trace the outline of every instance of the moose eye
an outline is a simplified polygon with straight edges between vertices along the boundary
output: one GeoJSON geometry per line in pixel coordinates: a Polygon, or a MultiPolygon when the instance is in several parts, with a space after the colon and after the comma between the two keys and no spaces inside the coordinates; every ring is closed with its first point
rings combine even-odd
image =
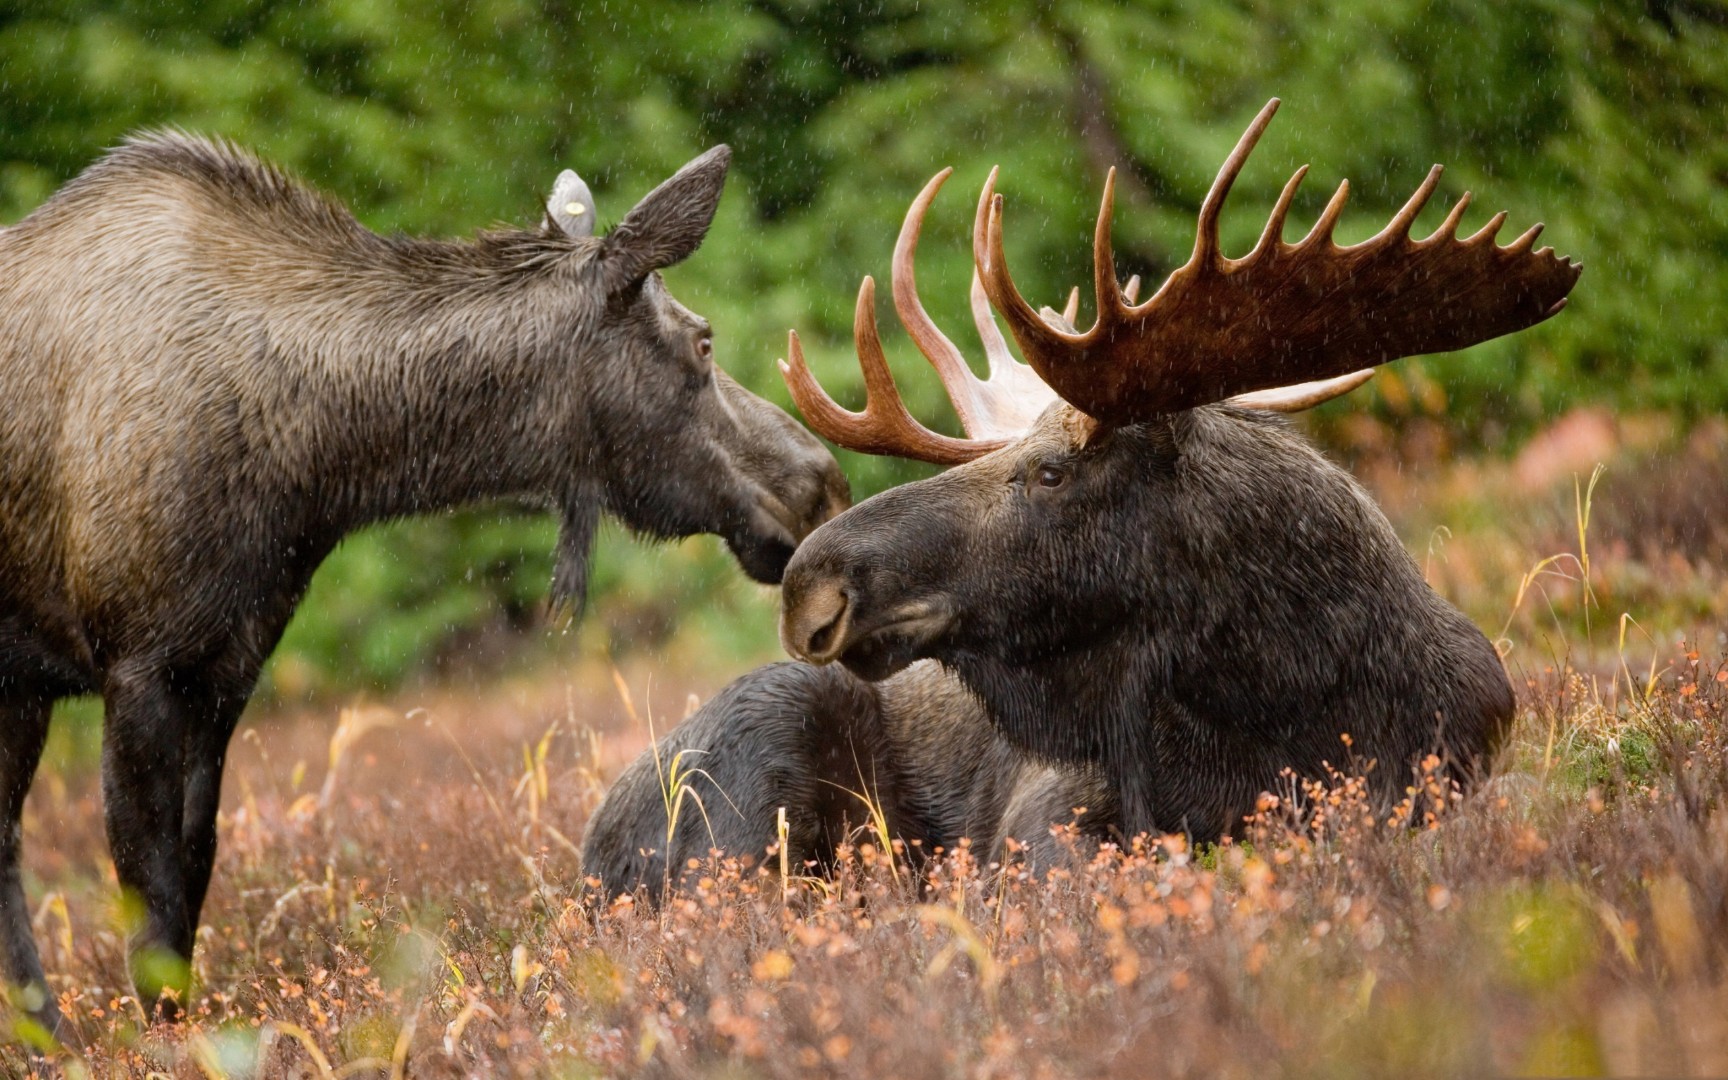
{"type": "Polygon", "coordinates": [[[1035,477],[1037,485],[1043,488],[1052,489],[1061,487],[1067,479],[1066,473],[1055,467],[1047,465],[1040,465],[1035,471],[1035,477]]]}
{"type": "Polygon", "coordinates": [[[711,337],[705,335],[698,338],[697,345],[697,352],[700,357],[705,360],[711,359],[713,350],[712,341],[711,337]]]}

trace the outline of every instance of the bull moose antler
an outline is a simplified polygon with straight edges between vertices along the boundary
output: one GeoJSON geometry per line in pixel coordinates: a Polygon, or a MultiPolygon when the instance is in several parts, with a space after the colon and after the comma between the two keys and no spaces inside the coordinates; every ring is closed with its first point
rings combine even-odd
{"type": "Polygon", "coordinates": [[[789,333],[789,363],[781,362],[782,373],[801,412],[814,429],[836,443],[861,452],[901,456],[943,464],[959,464],[1006,445],[1026,429],[1058,396],[1031,368],[1015,359],[995,323],[979,277],[974,273],[971,298],[974,317],[989,362],[990,378],[981,381],[972,373],[958,348],[930,319],[917,296],[914,259],[925,213],[944,182],[953,174],[950,167],[933,176],[909,208],[892,257],[891,284],[896,311],[915,344],[936,369],[968,438],[957,439],[929,431],[905,410],[882,350],[874,313],[875,282],[868,275],[862,281],[855,310],[854,338],[866,386],[866,407],[856,414],[834,403],[809,372],[796,331],[789,333]]]}
{"type": "Polygon", "coordinates": [[[1124,424],[1227,399],[1253,407],[1294,411],[1349,391],[1366,380],[1373,366],[1405,356],[1458,349],[1534,325],[1559,311],[1583,267],[1544,249],[1532,251],[1540,223],[1503,248],[1494,242],[1506,213],[1462,241],[1455,232],[1472,196],[1466,192],[1431,236],[1414,241],[1407,232],[1439,183],[1439,164],[1382,232],[1359,244],[1339,248],[1331,236],[1349,191],[1345,180],[1307,236],[1293,246],[1282,241],[1283,225],[1306,165],[1288,180],[1255,248],[1239,260],[1220,251],[1217,228],[1224,199],[1281,102],[1273,98],[1257,116],[1224,163],[1201,208],[1193,254],[1148,301],[1136,306],[1134,284],[1119,286],[1110,244],[1115,170],[1107,178],[1093,246],[1098,319],[1085,333],[1073,329],[1074,297],[1063,315],[1031,309],[1012,282],[1003,251],[1001,198],[992,169],[975,216],[973,311],[992,369],[988,381],[976,380],[952,343],[932,324],[917,298],[911,261],[925,211],[951,169],[935,176],[908,211],[892,263],[895,307],[915,342],[940,375],[969,438],[955,439],[930,432],[905,412],[882,354],[873,313],[874,283],[866,277],[860,291],[854,332],[869,397],[862,414],[836,406],[810,375],[794,333],[783,375],[811,427],[842,446],[948,464],[969,460],[1006,444],[1057,396],[1106,425],[1124,424]],[[1013,359],[991,317],[990,306],[1002,314],[1030,367],[1013,359]]]}
{"type": "Polygon", "coordinates": [[[1324,378],[1415,354],[1454,350],[1528,327],[1558,312],[1582,269],[1547,249],[1531,252],[1543,226],[1535,225],[1506,248],[1493,242],[1507,215],[1497,213],[1482,230],[1462,241],[1454,233],[1472,196],[1466,192],[1431,237],[1412,241],[1407,232],[1438,184],[1442,169],[1438,164],[1383,231],[1363,243],[1338,248],[1331,236],[1349,192],[1348,180],[1341,184],[1310,233],[1294,246],[1281,240],[1285,217],[1307,169],[1301,167],[1286,184],[1254,249],[1242,259],[1228,259],[1218,247],[1218,221],[1225,198],[1279,105],[1274,98],[1258,114],[1223,165],[1201,208],[1193,254],[1144,305],[1131,306],[1117,290],[1110,244],[1114,174],[1107,179],[1095,235],[1094,260],[1099,317],[1086,333],[1067,334],[1041,321],[1015,289],[1002,251],[1002,202],[989,179],[974,232],[974,253],[987,292],[1033,368],[1067,401],[1104,423],[1124,423],[1282,384],[1324,378]]]}

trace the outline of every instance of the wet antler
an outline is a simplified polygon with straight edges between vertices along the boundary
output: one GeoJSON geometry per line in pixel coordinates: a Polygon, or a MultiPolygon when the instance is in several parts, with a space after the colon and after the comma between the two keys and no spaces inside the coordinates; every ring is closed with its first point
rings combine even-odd
{"type": "MultiPolygon", "coordinates": [[[[789,361],[779,364],[793,398],[810,426],[829,440],[858,452],[899,456],[941,464],[961,464],[1006,445],[1027,430],[1041,412],[1060,397],[1032,368],[1014,358],[997,324],[979,275],[974,271],[970,294],[971,311],[988,360],[990,376],[981,381],[972,373],[959,350],[931,320],[917,296],[914,257],[925,213],[952,170],[947,168],[930,180],[908,210],[894,253],[891,277],[895,308],[914,343],[936,369],[968,437],[957,439],[929,431],[906,411],[884,357],[874,316],[874,281],[863,279],[855,311],[854,338],[866,384],[866,406],[862,412],[848,411],[834,402],[809,372],[796,331],[789,335],[789,361]]],[[[1244,406],[1281,411],[1299,411],[1357,387],[1372,373],[1357,372],[1344,377],[1241,396],[1233,400],[1244,406]]],[[[1057,330],[1072,334],[1080,296],[1075,288],[1061,313],[1045,308],[1040,317],[1057,330]]],[[[1140,280],[1136,275],[1122,290],[1130,304],[1137,296],[1140,280]]],[[[980,198],[981,214],[991,194],[988,185],[980,198]]]]}
{"type": "Polygon", "coordinates": [[[1359,244],[1339,248],[1331,236],[1348,194],[1348,181],[1341,185],[1308,235],[1293,246],[1282,241],[1283,224],[1306,165],[1286,183],[1256,247],[1242,259],[1228,259],[1218,248],[1218,220],[1225,197],[1280,103],[1274,98],[1257,116],[1221,169],[1201,209],[1193,254],[1148,301],[1137,306],[1118,287],[1110,241],[1115,172],[1108,177],[1095,233],[1094,266],[1099,316],[1091,330],[1068,333],[1034,311],[1015,289],[1003,253],[1001,196],[994,194],[995,171],[986,185],[974,229],[974,258],[986,292],[1032,367],[1062,398],[1103,423],[1121,424],[1296,382],[1329,379],[1405,356],[1454,350],[1531,326],[1560,311],[1582,268],[1546,249],[1532,251],[1540,223],[1504,248],[1493,242],[1507,215],[1497,213],[1481,231],[1460,241],[1455,232],[1471,196],[1466,192],[1432,236],[1413,241],[1407,231],[1434,191],[1442,170],[1438,164],[1382,232],[1359,244]]]}
{"type": "Polygon", "coordinates": [[[868,276],[862,282],[855,311],[854,338],[866,385],[866,406],[862,412],[851,412],[834,403],[809,372],[795,331],[789,337],[790,363],[782,361],[780,368],[794,399],[811,428],[837,444],[866,453],[888,454],[941,464],[961,464],[1006,445],[1021,434],[1057,396],[1036,374],[1013,357],[995,322],[979,280],[974,274],[971,309],[989,361],[990,377],[982,381],[973,374],[959,350],[931,320],[917,297],[914,258],[927,208],[953,170],[945,169],[926,184],[907,212],[894,252],[891,276],[895,308],[910,337],[937,371],[968,437],[960,440],[927,430],[905,410],[882,350],[874,314],[874,281],[868,276]]]}

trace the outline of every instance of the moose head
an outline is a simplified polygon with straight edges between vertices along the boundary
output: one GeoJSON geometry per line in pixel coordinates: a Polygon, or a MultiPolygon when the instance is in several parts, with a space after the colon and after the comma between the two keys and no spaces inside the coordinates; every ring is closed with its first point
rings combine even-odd
{"type": "MultiPolygon", "coordinates": [[[[717,365],[711,324],[672,297],[659,273],[696,252],[715,213],[730,160],[730,149],[720,145],[694,159],[642,199],[615,228],[594,238],[595,212],[589,189],[574,172],[563,172],[554,186],[540,234],[524,233],[516,243],[541,249],[529,260],[543,265],[521,302],[535,331],[520,336],[543,349],[541,393],[525,412],[546,409],[548,434],[556,434],[543,459],[562,467],[562,478],[547,481],[565,522],[554,593],[580,602],[592,530],[602,506],[636,531],[660,538],[710,533],[723,537],[744,570],[756,580],[775,584],[802,536],[850,503],[846,480],[826,450],[788,415],[750,392],[717,365]]],[[[488,296],[485,317],[496,317],[501,297],[488,296]]],[[[485,340],[505,338],[494,329],[485,340]]]]}

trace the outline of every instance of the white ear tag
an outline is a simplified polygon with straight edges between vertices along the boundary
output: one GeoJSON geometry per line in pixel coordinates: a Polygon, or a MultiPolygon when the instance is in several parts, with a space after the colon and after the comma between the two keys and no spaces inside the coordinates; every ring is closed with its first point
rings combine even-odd
{"type": "Polygon", "coordinates": [[[547,203],[548,218],[567,235],[578,238],[591,237],[594,232],[595,209],[591,193],[586,183],[573,171],[567,169],[559,174],[547,203]]]}

